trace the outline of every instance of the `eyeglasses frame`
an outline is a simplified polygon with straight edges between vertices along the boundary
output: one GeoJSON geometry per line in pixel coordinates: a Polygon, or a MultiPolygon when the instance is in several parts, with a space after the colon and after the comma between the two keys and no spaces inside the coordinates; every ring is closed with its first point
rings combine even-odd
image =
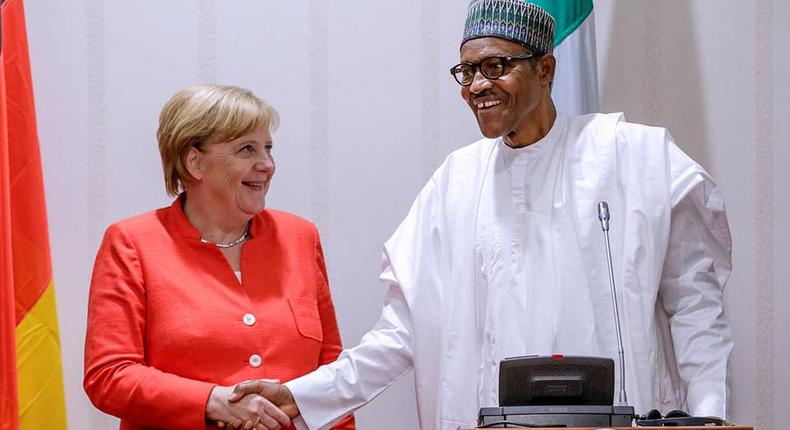
{"type": "Polygon", "coordinates": [[[504,66],[509,65],[512,61],[519,60],[525,60],[542,57],[544,53],[534,52],[521,56],[493,56],[487,57],[476,63],[464,62],[459,63],[449,69],[450,73],[458,84],[465,87],[470,86],[474,81],[474,77],[478,71],[488,80],[496,80],[507,74],[504,69],[504,66]],[[503,70],[501,74],[495,77],[491,77],[486,74],[481,67],[484,62],[493,58],[496,58],[503,62],[503,70]],[[472,67],[473,72],[472,79],[468,84],[463,84],[456,75],[456,69],[464,65],[472,67]]]}

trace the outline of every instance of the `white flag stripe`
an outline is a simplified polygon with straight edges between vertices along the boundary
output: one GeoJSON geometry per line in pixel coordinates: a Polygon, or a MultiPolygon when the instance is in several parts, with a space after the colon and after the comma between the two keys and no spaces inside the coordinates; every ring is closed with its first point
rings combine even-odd
{"type": "Polygon", "coordinates": [[[558,111],[569,114],[580,114],[597,112],[599,108],[597,68],[594,19],[594,14],[590,13],[580,26],[554,49],[554,54],[557,59],[557,63],[552,93],[558,111]]]}

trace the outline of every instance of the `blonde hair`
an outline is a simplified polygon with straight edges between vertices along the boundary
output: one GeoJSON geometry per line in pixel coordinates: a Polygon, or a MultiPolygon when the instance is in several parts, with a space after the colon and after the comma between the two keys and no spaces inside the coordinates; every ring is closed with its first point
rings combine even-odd
{"type": "Polygon", "coordinates": [[[183,189],[185,180],[195,180],[185,167],[185,157],[190,148],[195,147],[199,149],[206,144],[227,142],[249,133],[262,126],[271,131],[279,125],[279,116],[275,109],[256,96],[249,90],[235,86],[217,85],[199,85],[185,88],[176,93],[165,105],[160,114],[157,138],[164,174],[165,183],[168,194],[175,196],[183,189]]]}

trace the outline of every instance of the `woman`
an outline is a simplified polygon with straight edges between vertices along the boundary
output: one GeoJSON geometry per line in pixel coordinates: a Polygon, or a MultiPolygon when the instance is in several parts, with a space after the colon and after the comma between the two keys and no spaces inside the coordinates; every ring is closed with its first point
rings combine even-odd
{"type": "MultiPolygon", "coordinates": [[[[157,135],[168,194],[178,196],[172,205],[113,224],[107,230],[96,259],[91,283],[85,353],[84,389],[98,409],[121,418],[121,429],[193,429],[211,427],[213,423],[256,423],[256,429],[274,429],[290,425],[289,418],[260,396],[247,396],[238,405],[226,402],[234,384],[247,379],[269,378],[287,381],[334,360],[342,348],[331,299],[320,241],[314,225],[294,215],[264,208],[265,197],[275,170],[270,132],[278,123],[276,111],[247,90],[230,86],[196,86],[179,91],[163,108],[157,135]],[[264,412],[273,412],[278,420],[267,417],[264,412]]],[[[348,417],[335,428],[354,429],[353,417],[348,417]]]]}

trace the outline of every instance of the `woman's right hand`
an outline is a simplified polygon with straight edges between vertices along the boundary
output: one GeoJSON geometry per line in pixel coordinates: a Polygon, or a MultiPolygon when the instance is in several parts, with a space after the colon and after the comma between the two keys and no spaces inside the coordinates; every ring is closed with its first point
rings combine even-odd
{"type": "Polygon", "coordinates": [[[265,398],[259,395],[248,395],[233,403],[227,402],[235,387],[215,386],[209,398],[206,409],[206,418],[212,422],[225,423],[228,427],[233,429],[278,430],[289,427],[292,423],[287,415],[265,398]]]}

